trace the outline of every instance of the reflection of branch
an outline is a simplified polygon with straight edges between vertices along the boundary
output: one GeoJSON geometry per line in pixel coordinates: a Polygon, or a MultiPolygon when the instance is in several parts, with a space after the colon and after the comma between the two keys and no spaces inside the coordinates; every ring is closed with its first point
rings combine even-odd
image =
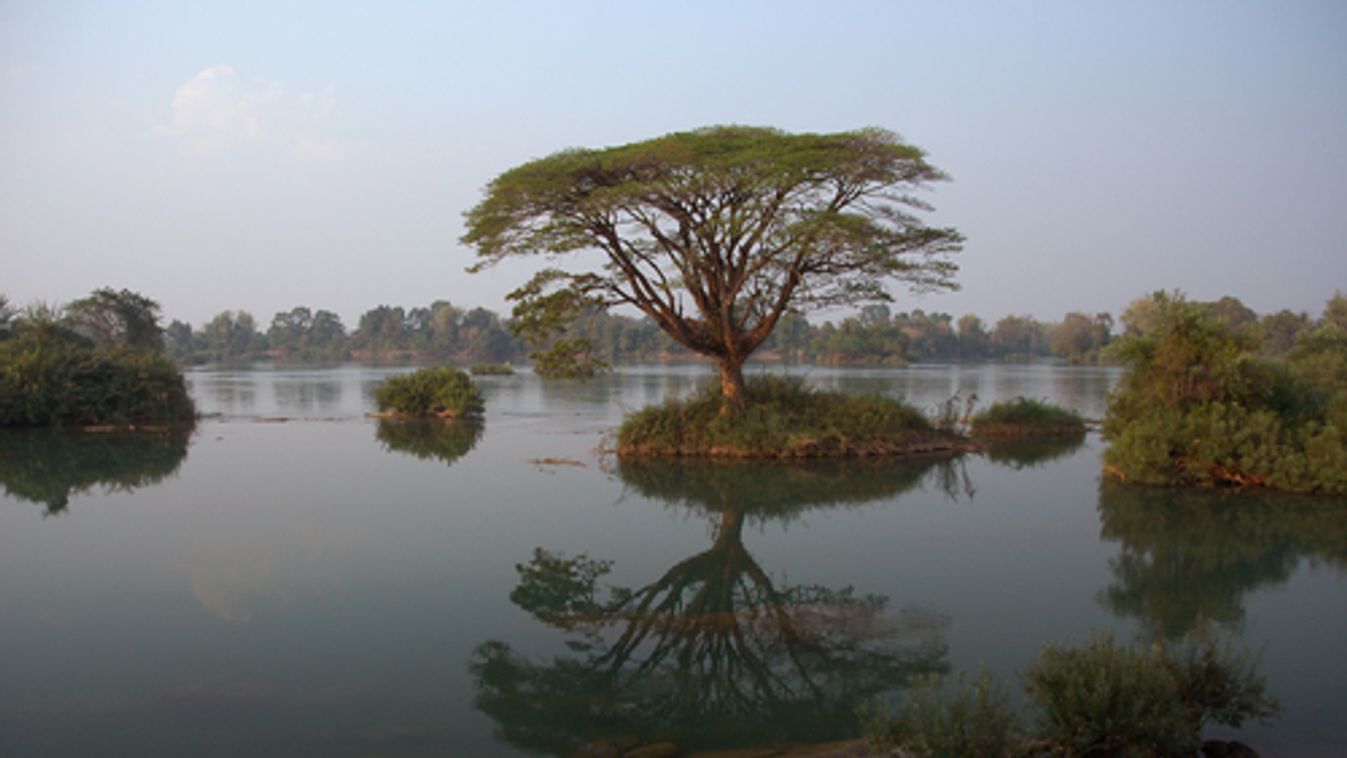
{"type": "Polygon", "coordinates": [[[519,659],[499,642],[479,649],[473,669],[478,678],[478,706],[500,718],[554,714],[555,735],[570,734],[573,740],[544,748],[562,753],[605,733],[685,733],[679,738],[719,746],[756,738],[764,729],[803,740],[821,740],[850,735],[854,709],[863,698],[900,686],[912,675],[944,670],[944,646],[938,636],[945,620],[930,614],[906,612],[898,623],[878,623],[887,601],[817,586],[778,587],[742,544],[743,509],[725,510],[711,548],[680,562],[640,589],[611,588],[607,600],[596,597],[596,581],[610,566],[583,556],[569,560],[538,549],[531,564],[518,566],[522,583],[510,597],[539,619],[585,638],[570,647],[581,657],[539,666],[519,659]],[[593,696],[621,708],[617,726],[610,705],[591,715],[576,714],[574,699],[593,696]]]}

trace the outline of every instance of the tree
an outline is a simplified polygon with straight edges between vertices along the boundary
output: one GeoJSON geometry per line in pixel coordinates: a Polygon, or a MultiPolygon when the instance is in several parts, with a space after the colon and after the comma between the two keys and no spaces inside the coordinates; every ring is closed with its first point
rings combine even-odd
{"type": "Polygon", "coordinates": [[[94,291],[87,297],[71,302],[65,309],[65,321],[70,329],[98,345],[106,345],[119,342],[135,347],[159,350],[163,349],[162,330],[159,324],[159,305],[156,301],[126,289],[116,291],[110,288],[102,288],[94,291]]]}
{"type": "Polygon", "coordinates": [[[588,306],[631,305],[647,315],[678,344],[718,362],[726,412],[737,412],[746,404],[742,366],[787,312],[892,300],[887,284],[900,281],[917,290],[950,289],[955,266],[946,257],[960,249],[961,235],[952,228],[926,227],[915,214],[931,207],[912,193],[947,176],[925,162],[923,152],[880,128],[832,134],[788,134],[774,129],[724,126],[674,134],[617,148],[566,150],[504,172],[487,186],[484,199],[467,214],[463,242],[477,249],[475,272],[512,256],[599,253],[601,264],[571,272],[549,267],[514,294],[516,319],[545,311],[558,327],[588,306]]]}

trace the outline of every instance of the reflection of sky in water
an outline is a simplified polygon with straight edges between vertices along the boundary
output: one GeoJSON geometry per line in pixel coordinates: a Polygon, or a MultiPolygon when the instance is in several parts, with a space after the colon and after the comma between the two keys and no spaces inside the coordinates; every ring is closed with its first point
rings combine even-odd
{"type": "MultiPolygon", "coordinates": [[[[574,654],[559,631],[536,621],[509,599],[536,548],[612,561],[611,585],[642,588],[709,545],[722,523],[713,511],[674,500],[687,481],[642,488],[624,480],[594,448],[626,410],[694,390],[711,377],[709,366],[631,368],[589,384],[541,384],[529,374],[481,378],[488,416],[479,437],[427,458],[388,446],[366,414],[373,385],[397,369],[348,367],[327,371],[190,372],[202,412],[223,414],[201,424],[177,472],[131,491],[80,490],[59,519],[8,494],[0,502],[0,708],[3,752],[17,754],[112,752],[176,755],[206,743],[230,753],[449,752],[482,756],[512,751],[495,736],[499,723],[478,708],[468,666],[479,645],[496,639],[534,663],[574,654]],[[585,466],[538,464],[548,458],[576,460],[585,466]]],[[[1205,542],[1177,529],[1149,532],[1145,507],[1101,502],[1097,437],[1075,452],[1036,451],[1024,462],[971,457],[955,470],[954,498],[934,474],[886,490],[882,475],[872,498],[745,519],[741,545],[776,587],[816,586],[887,598],[889,610],[923,609],[948,620],[941,632],[951,668],[986,669],[1009,680],[1049,641],[1080,641],[1092,627],[1129,632],[1187,624],[1182,614],[1151,619],[1176,601],[1240,610],[1238,631],[1251,646],[1267,642],[1264,667],[1287,713],[1272,730],[1246,729],[1242,738],[1260,748],[1309,741],[1347,745],[1347,660],[1339,636],[1347,624],[1347,578],[1322,541],[1275,553],[1278,571],[1259,571],[1263,545],[1286,545],[1274,532],[1205,542]],[[1256,577],[1215,599],[1156,580],[1213,544],[1256,577]]],[[[1017,364],[848,370],[806,369],[817,385],[902,395],[931,408],[959,390],[991,403],[1004,392],[1056,399],[1097,418],[1115,370],[1017,364]]],[[[759,494],[784,485],[801,497],[820,488],[769,477],[758,484],[715,487],[751,486],[759,494]]],[[[1224,528],[1208,518],[1201,533],[1224,528]]]]}

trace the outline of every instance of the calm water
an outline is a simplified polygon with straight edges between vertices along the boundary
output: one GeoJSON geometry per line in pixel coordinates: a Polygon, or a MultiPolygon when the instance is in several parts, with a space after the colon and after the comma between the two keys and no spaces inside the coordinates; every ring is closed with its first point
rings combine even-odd
{"type": "MultiPolygon", "coordinates": [[[[1247,727],[1240,737],[1272,756],[1347,752],[1347,505],[1342,500],[1186,495],[1100,485],[1099,441],[998,451],[960,461],[770,466],[620,464],[597,451],[623,412],[700,386],[704,369],[634,368],[587,384],[541,383],[530,375],[482,379],[489,414],[483,428],[383,426],[365,418],[373,386],[395,369],[346,368],[326,370],[196,371],[189,375],[201,411],[216,414],[187,438],[6,433],[0,440],[0,755],[419,754],[564,754],[593,739],[623,735],[670,738],[693,750],[855,736],[854,709],[864,698],[898,692],[916,673],[984,668],[1010,683],[1046,642],[1079,642],[1094,628],[1129,636],[1176,638],[1211,623],[1264,650],[1264,669],[1286,712],[1271,728],[1247,727]]],[[[988,401],[1018,395],[1051,398],[1098,418],[1115,374],[1109,370],[1030,365],[807,372],[815,384],[847,391],[898,394],[931,409],[956,392],[988,401]]]]}

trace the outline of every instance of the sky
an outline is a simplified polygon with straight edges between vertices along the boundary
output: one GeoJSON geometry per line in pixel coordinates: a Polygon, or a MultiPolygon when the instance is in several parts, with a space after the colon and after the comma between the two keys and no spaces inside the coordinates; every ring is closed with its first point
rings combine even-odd
{"type": "Polygon", "coordinates": [[[1129,301],[1158,289],[1178,289],[1199,300],[1234,295],[1262,314],[1284,308],[1316,314],[1347,278],[1347,4],[1338,0],[1102,2],[611,2],[24,2],[0,0],[0,292],[16,304],[68,302],[103,286],[136,290],[160,302],[164,317],[200,325],[223,310],[249,310],[265,328],[275,313],[301,305],[335,311],[351,329],[375,305],[423,306],[437,299],[508,313],[504,295],[527,279],[537,262],[521,260],[470,276],[473,251],[459,244],[463,216],[499,172],[568,147],[604,147],[718,123],[769,126],[793,132],[829,132],[876,126],[897,132],[953,178],[930,188],[931,223],[954,226],[966,236],[956,292],[913,296],[898,288],[893,309],[1057,318],[1070,311],[1119,313],[1129,301]]]}

